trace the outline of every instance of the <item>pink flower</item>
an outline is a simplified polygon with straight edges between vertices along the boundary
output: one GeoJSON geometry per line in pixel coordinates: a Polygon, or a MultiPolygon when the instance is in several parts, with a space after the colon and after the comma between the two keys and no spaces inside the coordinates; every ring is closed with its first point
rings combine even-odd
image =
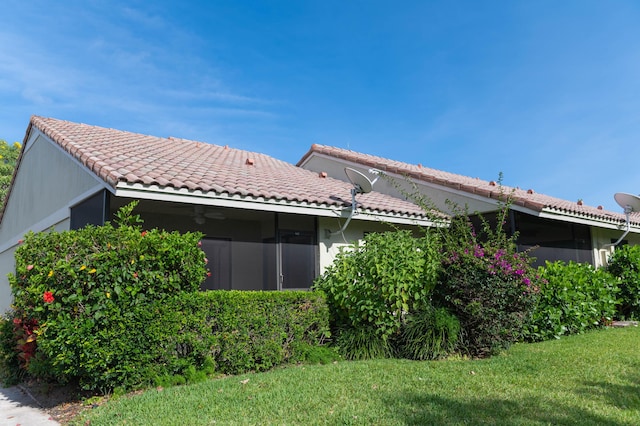
{"type": "Polygon", "coordinates": [[[29,271],[31,271],[34,267],[34,265],[30,265],[32,264],[28,265],[27,265],[26,269],[29,271]]]}
{"type": "Polygon", "coordinates": [[[198,241],[197,245],[198,247],[202,247],[202,242],[200,241],[198,241]]]}
{"type": "Polygon", "coordinates": [[[25,241],[23,239],[19,239],[18,242],[18,244],[21,244],[25,241]]]}
{"type": "Polygon", "coordinates": [[[208,258],[204,258],[205,265],[206,264],[208,264],[209,260],[208,262],[208,258]]]}

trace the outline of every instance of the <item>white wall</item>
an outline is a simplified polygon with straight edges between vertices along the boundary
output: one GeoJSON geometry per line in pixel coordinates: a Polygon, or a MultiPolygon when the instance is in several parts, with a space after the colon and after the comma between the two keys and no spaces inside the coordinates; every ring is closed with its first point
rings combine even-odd
{"type": "Polygon", "coordinates": [[[69,207],[83,197],[96,192],[100,185],[96,178],[46,137],[35,130],[33,134],[25,144],[22,158],[0,225],[0,312],[5,312],[9,307],[11,302],[10,291],[7,274],[14,271],[13,255],[19,239],[30,230],[36,232],[45,231],[53,227],[57,230],[69,229],[69,207]]]}
{"type": "MultiPolygon", "coordinates": [[[[332,264],[341,247],[344,247],[356,241],[363,240],[365,233],[373,232],[382,232],[392,230],[387,224],[381,222],[358,220],[352,220],[343,234],[327,235],[326,229],[333,233],[340,229],[345,221],[344,217],[339,220],[332,218],[320,217],[318,222],[319,265],[321,274],[332,264]]],[[[395,228],[417,231],[419,229],[417,226],[403,225],[394,225],[395,228]]]]}
{"type": "MultiPolygon", "coordinates": [[[[624,230],[614,230],[592,227],[591,231],[593,247],[595,263],[596,267],[606,266],[608,258],[615,250],[617,248],[610,246],[611,240],[617,241],[624,233],[624,230]]],[[[632,245],[636,245],[640,244],[640,235],[630,232],[622,239],[632,245]]]]}

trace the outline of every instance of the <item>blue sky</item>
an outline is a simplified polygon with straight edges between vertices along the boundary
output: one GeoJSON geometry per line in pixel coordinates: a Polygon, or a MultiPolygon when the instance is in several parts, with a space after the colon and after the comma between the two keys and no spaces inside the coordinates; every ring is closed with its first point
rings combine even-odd
{"type": "Polygon", "coordinates": [[[636,1],[553,0],[430,1],[274,1],[2,0],[0,7],[0,139],[21,141],[32,114],[161,136],[175,136],[261,152],[295,164],[314,143],[330,145],[489,180],[504,174],[503,183],[620,212],[612,197],[615,192],[640,193],[640,3],[636,1]]]}

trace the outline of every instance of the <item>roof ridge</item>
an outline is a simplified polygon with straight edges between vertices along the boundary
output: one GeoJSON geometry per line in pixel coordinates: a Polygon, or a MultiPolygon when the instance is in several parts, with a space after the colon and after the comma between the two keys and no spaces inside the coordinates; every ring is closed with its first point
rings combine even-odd
{"type": "MultiPolygon", "coordinates": [[[[240,197],[248,201],[261,199],[287,203],[291,202],[326,207],[343,207],[350,204],[349,184],[296,166],[263,153],[175,137],[162,137],[33,115],[29,127],[35,127],[73,158],[115,190],[121,184],[130,189],[143,191],[154,188],[196,191],[222,197],[240,197]]],[[[384,194],[375,192],[358,200],[359,207],[365,210],[401,216],[425,217],[425,213],[415,204],[384,194]]]]}
{"type": "MultiPolygon", "coordinates": [[[[596,207],[584,204],[580,200],[573,202],[556,197],[536,192],[532,189],[525,190],[520,188],[503,185],[498,181],[475,178],[424,166],[420,164],[413,164],[370,154],[362,153],[348,149],[318,144],[313,144],[310,149],[297,164],[301,165],[313,153],[321,154],[336,158],[361,164],[378,169],[384,172],[402,175],[414,179],[435,184],[494,199],[500,199],[501,195],[507,196],[513,194],[513,202],[518,205],[538,211],[545,209],[556,211],[609,220],[624,220],[624,215],[616,212],[605,210],[600,206],[596,207]],[[498,192],[491,188],[501,188],[498,192]]],[[[640,223],[640,212],[633,215],[638,217],[636,223],[640,223]]]]}

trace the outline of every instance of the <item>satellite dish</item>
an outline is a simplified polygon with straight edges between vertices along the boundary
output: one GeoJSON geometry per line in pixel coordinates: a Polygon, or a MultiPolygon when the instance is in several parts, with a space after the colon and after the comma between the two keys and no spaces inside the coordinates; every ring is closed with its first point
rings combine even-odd
{"type": "Polygon", "coordinates": [[[617,193],[613,195],[615,200],[625,211],[629,210],[631,212],[636,212],[640,211],[640,197],[632,194],[624,193],[617,193]]]}
{"type": "Polygon", "coordinates": [[[368,177],[359,171],[348,167],[344,169],[347,176],[350,181],[353,185],[355,189],[356,193],[368,193],[372,191],[373,183],[368,177]]]}
{"type": "Polygon", "coordinates": [[[615,242],[610,244],[606,244],[601,248],[605,248],[613,246],[617,246],[626,236],[630,231],[631,224],[630,223],[630,213],[640,211],[640,197],[632,194],[624,193],[615,193],[614,196],[615,201],[624,209],[625,217],[625,225],[626,229],[622,236],[615,242]]]}

